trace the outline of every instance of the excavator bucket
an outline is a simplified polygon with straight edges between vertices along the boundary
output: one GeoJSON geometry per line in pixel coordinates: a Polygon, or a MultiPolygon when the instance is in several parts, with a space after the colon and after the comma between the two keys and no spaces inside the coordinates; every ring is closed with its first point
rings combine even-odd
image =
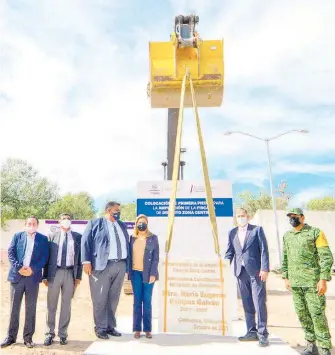
{"type": "MultiPolygon", "coordinates": [[[[223,40],[199,40],[196,47],[178,47],[173,39],[168,42],[149,42],[150,60],[150,81],[148,84],[148,96],[150,99],[152,108],[179,108],[182,82],[187,67],[188,69],[195,89],[196,97],[196,103],[198,107],[220,107],[223,101],[224,81],[223,40]]],[[[184,107],[193,107],[190,89],[188,84],[185,95],[184,107]]]]}

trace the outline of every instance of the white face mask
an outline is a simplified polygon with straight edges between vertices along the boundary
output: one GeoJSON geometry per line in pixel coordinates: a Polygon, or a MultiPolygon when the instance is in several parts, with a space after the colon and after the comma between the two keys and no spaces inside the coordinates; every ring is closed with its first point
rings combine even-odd
{"type": "Polygon", "coordinates": [[[65,219],[61,221],[60,224],[62,227],[66,229],[70,227],[71,225],[71,221],[67,219],[65,219]]]}
{"type": "Polygon", "coordinates": [[[248,218],[246,217],[239,217],[241,218],[237,218],[237,222],[239,226],[244,227],[246,224],[247,226],[248,220],[248,218]]]}
{"type": "Polygon", "coordinates": [[[26,230],[29,234],[33,235],[32,234],[36,233],[37,229],[37,227],[33,226],[28,226],[27,228],[26,226],[26,230]]]}

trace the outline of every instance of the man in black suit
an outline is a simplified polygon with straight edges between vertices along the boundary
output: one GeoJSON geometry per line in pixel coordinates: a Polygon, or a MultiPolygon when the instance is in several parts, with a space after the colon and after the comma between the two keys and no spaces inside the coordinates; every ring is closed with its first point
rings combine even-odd
{"type": "Polygon", "coordinates": [[[35,331],[36,315],[36,308],[39,289],[39,285],[42,279],[42,270],[48,259],[48,241],[46,236],[37,232],[39,221],[34,215],[25,220],[25,231],[20,232],[15,234],[8,248],[8,257],[10,264],[8,279],[10,283],[10,318],[8,331],[8,335],[1,345],[1,349],[7,347],[15,343],[19,328],[19,324],[20,312],[23,295],[25,295],[25,322],[23,334],[24,343],[29,349],[34,346],[32,338],[35,331]]]}
{"type": "Polygon", "coordinates": [[[51,232],[48,237],[49,243],[49,259],[43,274],[43,282],[48,288],[47,301],[46,338],[44,344],[47,346],[51,345],[55,336],[55,320],[60,290],[61,292],[61,307],[59,320],[58,335],[60,338],[60,344],[63,345],[67,344],[68,328],[71,316],[71,302],[76,288],[79,284],[82,276],[81,251],[81,234],[71,231],[71,216],[64,212],[60,217],[59,223],[60,229],[55,232],[51,232]]]}

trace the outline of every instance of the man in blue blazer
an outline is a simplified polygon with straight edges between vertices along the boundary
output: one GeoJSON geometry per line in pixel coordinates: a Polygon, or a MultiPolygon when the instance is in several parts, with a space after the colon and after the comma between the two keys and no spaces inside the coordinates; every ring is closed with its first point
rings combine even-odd
{"type": "Polygon", "coordinates": [[[24,344],[29,348],[33,347],[32,337],[35,331],[36,313],[36,307],[39,289],[39,284],[42,279],[42,270],[47,262],[49,250],[47,237],[37,232],[39,221],[35,216],[27,218],[25,223],[26,231],[15,234],[8,248],[8,257],[10,264],[8,279],[10,283],[10,296],[11,300],[10,319],[7,337],[0,346],[2,348],[15,344],[19,328],[19,321],[21,304],[24,293],[25,295],[25,303],[26,313],[24,330],[23,332],[24,344]]]}
{"type": "Polygon", "coordinates": [[[84,272],[89,275],[89,279],[94,316],[95,332],[98,338],[103,339],[109,339],[109,335],[114,336],[122,336],[116,329],[116,321],[115,314],[119,301],[121,291],[127,269],[129,253],[129,236],[125,224],[120,221],[120,204],[116,202],[112,201],[106,204],[105,211],[105,217],[99,218],[89,221],[82,237],[81,244],[81,253],[84,272]]]}
{"type": "Polygon", "coordinates": [[[249,217],[247,211],[241,207],[236,210],[236,218],[238,226],[230,231],[229,235],[227,251],[225,256],[231,263],[234,258],[234,273],[237,279],[240,290],[246,320],[247,330],[246,335],[239,338],[240,341],[259,341],[259,346],[266,346],[270,343],[268,342],[267,319],[266,294],[266,282],[269,270],[269,254],[267,241],[262,227],[248,224],[249,217]],[[257,312],[258,322],[258,328],[256,327],[255,316],[257,312]]]}

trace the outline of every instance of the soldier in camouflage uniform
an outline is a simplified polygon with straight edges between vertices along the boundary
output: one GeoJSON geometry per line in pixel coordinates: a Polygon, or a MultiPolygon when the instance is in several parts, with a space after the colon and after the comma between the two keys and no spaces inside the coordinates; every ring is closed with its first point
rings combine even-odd
{"type": "Polygon", "coordinates": [[[305,338],[307,341],[307,346],[302,354],[307,355],[330,355],[332,346],[328,323],[325,313],[326,302],[325,295],[327,288],[327,281],[331,281],[331,270],[334,260],[326,238],[323,232],[319,229],[304,223],[304,219],[303,211],[297,207],[287,212],[290,223],[294,228],[284,234],[283,241],[283,256],[282,267],[283,277],[285,280],[286,288],[292,292],[295,309],[305,334],[305,338]],[[319,350],[315,343],[317,339],[319,350]]]}

